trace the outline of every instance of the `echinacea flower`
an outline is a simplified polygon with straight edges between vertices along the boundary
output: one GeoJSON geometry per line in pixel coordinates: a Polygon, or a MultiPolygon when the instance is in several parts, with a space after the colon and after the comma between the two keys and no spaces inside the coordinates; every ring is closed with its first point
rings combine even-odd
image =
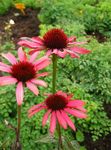
{"type": "Polygon", "coordinates": [[[8,60],[11,64],[11,65],[4,64],[3,62],[0,62],[0,70],[9,74],[8,76],[4,76],[0,77],[0,86],[2,86],[12,84],[16,84],[17,82],[16,94],[16,98],[18,105],[21,105],[23,100],[24,92],[24,90],[23,89],[25,84],[28,89],[29,89],[36,95],[38,95],[39,92],[37,87],[36,85],[44,86],[45,87],[47,86],[45,82],[42,80],[38,79],[38,77],[46,76],[48,74],[47,72],[39,73],[39,70],[41,70],[47,66],[48,66],[50,62],[47,56],[45,56],[39,59],[40,60],[35,60],[38,54],[38,52],[37,52],[32,55],[31,56],[29,60],[28,59],[25,52],[21,49],[23,48],[21,46],[18,50],[18,54],[19,62],[14,55],[10,53],[4,54],[2,54],[3,57],[8,60]]]}
{"type": "Polygon", "coordinates": [[[37,51],[46,50],[46,53],[49,57],[49,55],[54,54],[58,55],[58,56],[63,58],[68,54],[73,58],[79,58],[79,54],[86,54],[90,52],[90,51],[84,48],[77,46],[79,45],[87,43],[85,42],[78,42],[76,41],[76,37],[72,37],[68,38],[66,34],[65,34],[63,30],[54,28],[55,29],[52,29],[45,33],[46,34],[42,37],[44,38],[36,37],[30,38],[24,37],[20,39],[22,40],[18,42],[19,45],[24,46],[30,48],[31,48],[35,49],[29,52],[31,54],[37,51]]]}
{"type": "Polygon", "coordinates": [[[57,121],[64,129],[67,129],[67,125],[75,131],[76,129],[74,124],[68,115],[68,114],[78,118],[85,118],[87,117],[86,113],[86,109],[83,108],[83,107],[85,104],[86,103],[81,100],[72,100],[72,95],[68,95],[65,93],[61,91],[56,92],[58,93],[53,94],[49,94],[45,101],[42,103],[36,105],[29,109],[28,114],[29,118],[30,117],[42,110],[45,109],[47,110],[43,117],[42,121],[42,125],[45,126],[47,121],[50,115],[50,132],[53,134],[55,130],[57,121]]]}

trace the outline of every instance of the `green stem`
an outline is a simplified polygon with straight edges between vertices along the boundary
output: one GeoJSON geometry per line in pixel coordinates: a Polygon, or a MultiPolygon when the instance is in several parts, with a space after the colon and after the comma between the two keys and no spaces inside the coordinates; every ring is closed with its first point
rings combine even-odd
{"type": "Polygon", "coordinates": [[[58,146],[58,150],[63,150],[62,138],[61,133],[61,129],[59,123],[57,125],[57,130],[59,138],[58,143],[59,143],[58,146]]]}
{"type": "MultiPolygon", "coordinates": [[[[57,66],[57,55],[55,54],[53,54],[52,57],[53,68],[52,81],[52,92],[53,94],[56,93],[56,80],[57,66]]],[[[63,147],[61,133],[61,129],[59,123],[57,125],[57,130],[59,138],[58,143],[58,150],[62,150],[61,149],[63,150],[63,147]]]]}
{"type": "Polygon", "coordinates": [[[53,95],[56,91],[56,78],[57,64],[57,55],[55,54],[52,55],[53,69],[53,74],[52,85],[52,89],[53,95]]]}
{"type": "Polygon", "coordinates": [[[18,106],[17,109],[18,116],[17,121],[17,127],[16,140],[16,145],[19,149],[20,145],[20,133],[21,119],[21,106],[18,106]]]}

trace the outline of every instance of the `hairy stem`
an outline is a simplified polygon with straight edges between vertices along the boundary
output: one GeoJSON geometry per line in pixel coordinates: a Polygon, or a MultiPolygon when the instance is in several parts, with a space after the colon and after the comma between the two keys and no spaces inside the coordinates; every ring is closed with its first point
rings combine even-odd
{"type": "MultiPolygon", "coordinates": [[[[56,80],[57,66],[57,55],[55,54],[53,54],[52,57],[53,68],[52,81],[52,93],[54,94],[56,91],[56,80]]],[[[57,130],[59,138],[58,143],[58,150],[63,150],[63,146],[62,142],[61,131],[59,123],[57,125],[57,130]]]]}
{"type": "Polygon", "coordinates": [[[52,55],[53,68],[53,72],[52,85],[52,89],[53,95],[56,91],[56,79],[57,65],[57,55],[55,54],[52,55]]]}

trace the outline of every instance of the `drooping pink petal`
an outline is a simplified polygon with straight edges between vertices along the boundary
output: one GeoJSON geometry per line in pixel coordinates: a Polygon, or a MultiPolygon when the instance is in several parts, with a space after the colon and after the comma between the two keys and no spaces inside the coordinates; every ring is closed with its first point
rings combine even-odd
{"type": "Polygon", "coordinates": [[[41,110],[46,108],[46,106],[42,106],[38,108],[37,109],[30,113],[28,113],[28,117],[32,117],[32,116],[40,111],[41,111],[41,110]]]}
{"type": "Polygon", "coordinates": [[[42,57],[34,63],[34,65],[38,65],[48,60],[49,60],[47,56],[44,56],[42,57]]]}
{"type": "Polygon", "coordinates": [[[22,105],[24,93],[23,87],[23,83],[21,82],[20,81],[17,85],[16,92],[16,97],[17,103],[19,106],[22,105]]]}
{"type": "Polygon", "coordinates": [[[50,108],[45,114],[43,117],[42,122],[42,126],[44,127],[45,126],[49,116],[51,112],[50,108]]]}
{"type": "Polygon", "coordinates": [[[22,50],[22,48],[21,46],[18,50],[18,56],[20,61],[26,61],[27,59],[26,53],[22,50]]]}
{"type": "Polygon", "coordinates": [[[47,87],[47,85],[45,81],[38,79],[32,79],[31,82],[38,85],[42,86],[47,87]]]}
{"type": "Polygon", "coordinates": [[[50,130],[51,134],[53,134],[55,130],[56,126],[56,114],[54,110],[51,114],[50,123],[50,130]]]}
{"type": "Polygon", "coordinates": [[[1,66],[0,67],[0,71],[6,72],[10,73],[11,71],[11,67],[1,66]]]}
{"type": "Polygon", "coordinates": [[[63,97],[67,97],[67,94],[61,91],[57,91],[57,94],[63,96],[63,97]]]}
{"type": "Polygon", "coordinates": [[[42,50],[42,48],[36,48],[36,49],[29,51],[29,55],[35,54],[34,53],[42,50]]]}
{"type": "Polygon", "coordinates": [[[50,62],[49,58],[45,56],[46,57],[43,57],[34,63],[34,67],[35,66],[37,70],[40,70],[44,68],[50,64],[50,62]]]}
{"type": "Polygon", "coordinates": [[[86,42],[71,42],[67,44],[73,45],[77,45],[86,44],[88,42],[84,41],[86,42]]]}
{"type": "Polygon", "coordinates": [[[31,107],[28,111],[28,113],[31,113],[45,104],[41,103],[36,105],[35,105],[31,107]]]}
{"type": "Polygon", "coordinates": [[[71,42],[76,41],[76,37],[74,36],[72,36],[68,38],[68,41],[71,42]]]}
{"type": "Polygon", "coordinates": [[[74,52],[70,50],[67,49],[68,55],[69,53],[71,57],[74,58],[79,58],[80,56],[74,52]]]}
{"type": "Polygon", "coordinates": [[[57,54],[58,53],[58,49],[53,49],[52,54],[57,54]]]}
{"type": "Polygon", "coordinates": [[[37,70],[41,70],[46,67],[50,64],[50,61],[45,61],[45,62],[36,66],[37,68],[37,70]]]}
{"type": "Polygon", "coordinates": [[[41,77],[48,76],[50,74],[48,72],[44,72],[36,75],[38,76],[36,77],[41,77]]]}
{"type": "Polygon", "coordinates": [[[2,54],[2,56],[6,59],[12,64],[16,64],[17,62],[17,60],[13,54],[9,53],[5,54],[2,54]]]}
{"type": "Polygon", "coordinates": [[[71,100],[73,101],[69,101],[67,105],[69,107],[73,106],[72,107],[80,106],[84,106],[85,104],[85,102],[81,100],[71,100]]]}
{"type": "Polygon", "coordinates": [[[33,53],[30,57],[29,63],[30,61],[31,63],[34,62],[39,53],[39,51],[37,51],[33,53]]]}
{"type": "Polygon", "coordinates": [[[90,51],[84,48],[80,47],[74,47],[69,49],[73,50],[71,51],[81,54],[85,54],[90,53],[90,51]]]}
{"type": "Polygon", "coordinates": [[[0,77],[0,86],[8,85],[11,84],[15,84],[17,81],[18,80],[10,76],[3,76],[5,77],[0,77]]]}
{"type": "Polygon", "coordinates": [[[63,58],[67,55],[67,51],[65,50],[61,51],[58,51],[58,56],[63,58]]]}
{"type": "Polygon", "coordinates": [[[43,45],[43,40],[39,37],[32,37],[32,40],[37,43],[43,45]]]}
{"type": "Polygon", "coordinates": [[[46,51],[46,56],[50,56],[52,53],[52,49],[51,51],[50,49],[46,51]]]}
{"type": "Polygon", "coordinates": [[[18,42],[18,45],[25,46],[29,48],[36,48],[40,47],[40,44],[37,43],[30,39],[30,41],[28,40],[22,40],[18,42]]]}
{"type": "Polygon", "coordinates": [[[36,95],[40,94],[39,93],[38,89],[34,84],[29,81],[27,81],[26,84],[29,89],[36,95]]]}
{"type": "Polygon", "coordinates": [[[81,118],[86,118],[88,116],[86,114],[80,111],[73,109],[67,108],[63,109],[68,113],[76,117],[81,118]]]}
{"type": "Polygon", "coordinates": [[[0,62],[0,66],[7,67],[12,67],[8,65],[3,63],[4,62],[0,62]]]}
{"type": "Polygon", "coordinates": [[[60,125],[65,129],[67,129],[67,124],[65,120],[62,116],[59,110],[57,110],[56,113],[57,119],[60,125]]]}
{"type": "Polygon", "coordinates": [[[72,100],[74,101],[69,101],[69,104],[68,102],[67,107],[69,107],[77,109],[83,112],[87,112],[88,111],[84,108],[83,107],[85,104],[86,103],[80,100],[72,100]]]}
{"type": "Polygon", "coordinates": [[[65,110],[61,110],[61,114],[62,116],[66,121],[69,126],[75,131],[76,129],[74,124],[67,114],[63,111],[65,110]]]}

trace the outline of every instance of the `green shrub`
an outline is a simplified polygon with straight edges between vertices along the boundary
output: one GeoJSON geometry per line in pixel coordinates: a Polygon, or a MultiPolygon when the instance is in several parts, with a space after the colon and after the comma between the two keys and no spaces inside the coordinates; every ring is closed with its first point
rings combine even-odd
{"type": "Polygon", "coordinates": [[[12,5],[12,0],[1,0],[0,3],[0,15],[2,15],[6,13],[12,5]]]}

